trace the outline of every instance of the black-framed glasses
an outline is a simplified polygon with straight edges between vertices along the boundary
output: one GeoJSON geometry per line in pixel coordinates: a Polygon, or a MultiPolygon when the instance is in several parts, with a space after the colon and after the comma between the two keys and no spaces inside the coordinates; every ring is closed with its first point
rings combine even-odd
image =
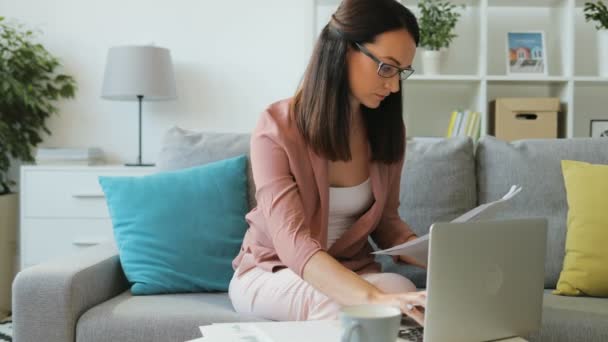
{"type": "Polygon", "coordinates": [[[411,67],[405,68],[401,68],[391,64],[385,63],[375,56],[372,53],[359,43],[354,43],[360,51],[369,57],[379,65],[377,71],[378,75],[384,78],[391,78],[398,74],[401,80],[405,80],[413,74],[415,70],[411,67]]]}

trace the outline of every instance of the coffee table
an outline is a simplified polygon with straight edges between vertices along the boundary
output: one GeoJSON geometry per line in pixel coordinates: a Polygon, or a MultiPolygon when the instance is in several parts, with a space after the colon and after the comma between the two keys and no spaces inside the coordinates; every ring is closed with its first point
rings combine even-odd
{"type": "MultiPolygon", "coordinates": [[[[253,341],[266,342],[270,341],[281,342],[307,342],[311,341],[320,342],[331,342],[340,341],[342,333],[342,329],[338,320],[333,321],[311,321],[289,322],[257,322],[245,323],[241,322],[231,323],[220,323],[199,327],[204,337],[187,342],[222,342],[226,341],[249,342],[253,341]]],[[[400,337],[395,342],[417,342],[422,341],[421,336],[422,328],[413,326],[402,325],[400,332],[400,337]]],[[[500,342],[526,342],[526,340],[518,337],[500,340],[500,342]]]]}

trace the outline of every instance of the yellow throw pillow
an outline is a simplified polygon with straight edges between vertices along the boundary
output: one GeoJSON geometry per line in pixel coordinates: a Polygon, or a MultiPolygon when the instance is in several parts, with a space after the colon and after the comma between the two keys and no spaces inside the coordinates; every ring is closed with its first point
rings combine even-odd
{"type": "Polygon", "coordinates": [[[561,164],[564,177],[569,209],[567,221],[566,252],[562,269],[556,290],[552,293],[560,295],[608,297],[608,165],[596,165],[583,162],[563,160],[561,164]]]}

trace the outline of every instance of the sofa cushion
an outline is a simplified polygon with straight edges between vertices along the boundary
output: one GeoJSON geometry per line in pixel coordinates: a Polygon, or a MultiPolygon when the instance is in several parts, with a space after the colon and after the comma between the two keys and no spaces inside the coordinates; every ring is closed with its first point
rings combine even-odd
{"type": "Polygon", "coordinates": [[[575,161],[563,160],[562,167],[567,194],[568,212],[566,247],[566,253],[562,270],[555,293],[559,295],[608,297],[608,236],[608,172],[608,165],[598,165],[575,161]]]}
{"type": "MultiPolygon", "coordinates": [[[[192,167],[224,159],[235,157],[243,154],[249,156],[250,150],[250,134],[244,133],[228,133],[206,132],[188,130],[174,126],[165,133],[163,139],[158,157],[157,168],[162,171],[174,170],[192,167]]],[[[247,168],[248,182],[249,186],[248,191],[248,200],[250,209],[255,207],[255,186],[252,175],[251,166],[248,157],[247,168]]]]}
{"type": "Polygon", "coordinates": [[[227,291],[230,280],[234,272],[231,264],[240,249],[247,225],[244,217],[247,211],[247,201],[246,156],[241,156],[182,170],[165,172],[139,177],[99,177],[99,181],[106,196],[122,266],[135,294],[149,294],[212,291],[227,291]]]}
{"type": "Polygon", "coordinates": [[[76,329],[77,341],[95,342],[110,341],[135,342],[186,341],[201,337],[199,326],[215,323],[234,322],[263,321],[263,319],[235,313],[227,293],[177,294],[165,295],[133,296],[127,291],[120,295],[94,307],[83,314],[79,320],[76,329]]]}
{"type": "MultiPolygon", "coordinates": [[[[458,137],[447,139],[415,138],[408,140],[406,147],[406,158],[402,172],[401,180],[399,213],[403,220],[408,223],[419,236],[427,234],[431,225],[436,222],[447,222],[474,208],[477,202],[475,171],[474,145],[471,139],[458,137]]],[[[426,271],[412,266],[394,264],[390,257],[380,256],[376,259],[382,264],[385,271],[400,273],[413,281],[416,286],[420,288],[426,286],[426,271]]]]}
{"type": "Polygon", "coordinates": [[[546,290],[544,296],[542,323],[542,328],[538,333],[534,334],[527,339],[531,342],[549,341],[556,342],[585,341],[608,341],[608,299],[604,298],[578,297],[571,297],[559,296],[551,294],[551,290],[546,290]]]}
{"type": "Polygon", "coordinates": [[[608,139],[577,138],[573,139],[543,139],[519,141],[508,143],[487,135],[479,141],[476,153],[478,189],[478,201],[482,203],[498,199],[508,191],[511,185],[518,184],[522,186],[522,191],[495,217],[501,219],[532,217],[546,217],[548,221],[548,241],[545,265],[545,288],[555,288],[563,264],[566,229],[567,201],[561,167],[561,160],[568,159],[603,164],[608,163],[608,139]]]}

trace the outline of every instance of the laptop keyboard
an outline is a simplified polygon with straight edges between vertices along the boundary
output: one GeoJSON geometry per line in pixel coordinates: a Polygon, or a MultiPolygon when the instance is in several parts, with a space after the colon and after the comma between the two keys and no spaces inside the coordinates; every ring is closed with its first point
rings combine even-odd
{"type": "Polygon", "coordinates": [[[411,318],[403,314],[401,321],[401,325],[398,336],[398,342],[419,342],[423,341],[423,328],[411,318]]]}
{"type": "Polygon", "coordinates": [[[402,326],[399,331],[398,337],[398,341],[419,342],[423,341],[423,327],[404,327],[402,326]]]}

